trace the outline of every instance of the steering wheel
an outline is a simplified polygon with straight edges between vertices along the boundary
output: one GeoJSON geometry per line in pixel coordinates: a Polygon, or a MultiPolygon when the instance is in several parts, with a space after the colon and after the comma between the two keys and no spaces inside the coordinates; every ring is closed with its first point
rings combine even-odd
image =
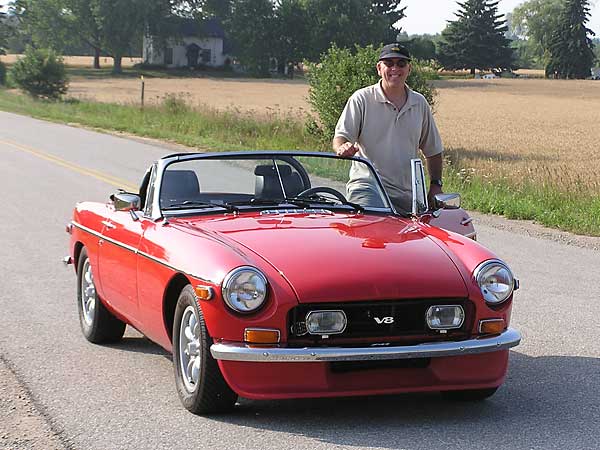
{"type": "Polygon", "coordinates": [[[343,203],[347,202],[345,196],[335,189],[330,187],[322,186],[316,186],[318,187],[313,187],[305,190],[301,192],[297,195],[298,198],[307,197],[309,198],[314,195],[322,193],[323,194],[328,194],[334,197],[338,200],[343,203]]]}

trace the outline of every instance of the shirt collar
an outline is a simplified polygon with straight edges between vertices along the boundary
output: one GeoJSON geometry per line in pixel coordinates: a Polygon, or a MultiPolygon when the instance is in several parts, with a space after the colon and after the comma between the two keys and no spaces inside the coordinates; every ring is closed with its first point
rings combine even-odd
{"type": "MultiPolygon", "coordinates": [[[[381,79],[375,86],[375,96],[377,101],[381,103],[389,103],[388,99],[385,95],[383,89],[381,85],[381,79]]],[[[415,93],[406,83],[405,86],[407,93],[407,101],[405,106],[411,106],[417,103],[415,93]]]]}

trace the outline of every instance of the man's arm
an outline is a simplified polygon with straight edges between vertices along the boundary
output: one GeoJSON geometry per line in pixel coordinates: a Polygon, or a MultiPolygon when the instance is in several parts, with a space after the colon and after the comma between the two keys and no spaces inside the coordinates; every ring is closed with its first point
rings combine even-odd
{"type": "Polygon", "coordinates": [[[333,149],[337,156],[354,156],[359,150],[358,146],[341,136],[336,136],[333,140],[332,145],[333,149]]]}
{"type": "MultiPolygon", "coordinates": [[[[443,154],[439,152],[439,154],[426,158],[426,162],[429,175],[431,180],[438,180],[441,182],[442,178],[443,162],[443,154]]],[[[430,182],[428,197],[429,202],[431,203],[435,195],[443,192],[441,185],[430,182]]]]}

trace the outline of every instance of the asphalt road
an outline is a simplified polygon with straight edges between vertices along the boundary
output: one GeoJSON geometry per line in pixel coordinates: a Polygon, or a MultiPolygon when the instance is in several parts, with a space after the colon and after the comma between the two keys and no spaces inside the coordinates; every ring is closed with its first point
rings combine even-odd
{"type": "MultiPolygon", "coordinates": [[[[174,386],[170,355],[130,329],[122,343],[109,347],[91,345],[81,335],[76,312],[76,287],[73,269],[62,267],[61,258],[67,254],[67,235],[64,230],[74,204],[80,200],[105,200],[118,184],[136,186],[149,164],[172,149],[0,112],[0,212],[0,243],[2,267],[0,281],[0,359],[13,372],[38,413],[64,447],[82,449],[155,448],[300,449],[364,448],[387,449],[600,449],[600,298],[597,287],[600,276],[600,252],[476,224],[480,240],[507,261],[521,280],[522,289],[516,293],[512,325],[523,333],[523,343],[511,352],[511,365],[506,383],[491,400],[478,404],[448,403],[435,394],[341,399],[256,402],[242,399],[232,415],[208,418],[194,416],[181,407],[174,386]]],[[[1,422],[0,435],[8,431],[1,422]]]]}

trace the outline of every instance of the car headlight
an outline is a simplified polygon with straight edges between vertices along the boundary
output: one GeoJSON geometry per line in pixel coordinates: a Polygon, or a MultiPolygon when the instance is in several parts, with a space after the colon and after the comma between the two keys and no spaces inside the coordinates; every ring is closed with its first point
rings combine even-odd
{"type": "Polygon", "coordinates": [[[224,300],[229,307],[235,311],[242,313],[249,313],[255,311],[261,307],[266,300],[268,283],[266,278],[258,269],[248,266],[242,266],[233,270],[226,275],[223,281],[222,288],[222,292],[224,300]]]}
{"type": "Polygon", "coordinates": [[[474,272],[474,276],[481,290],[483,296],[486,302],[491,305],[496,305],[500,304],[508,299],[512,293],[515,285],[515,280],[513,274],[506,264],[499,260],[489,260],[479,265],[474,272]]]}

